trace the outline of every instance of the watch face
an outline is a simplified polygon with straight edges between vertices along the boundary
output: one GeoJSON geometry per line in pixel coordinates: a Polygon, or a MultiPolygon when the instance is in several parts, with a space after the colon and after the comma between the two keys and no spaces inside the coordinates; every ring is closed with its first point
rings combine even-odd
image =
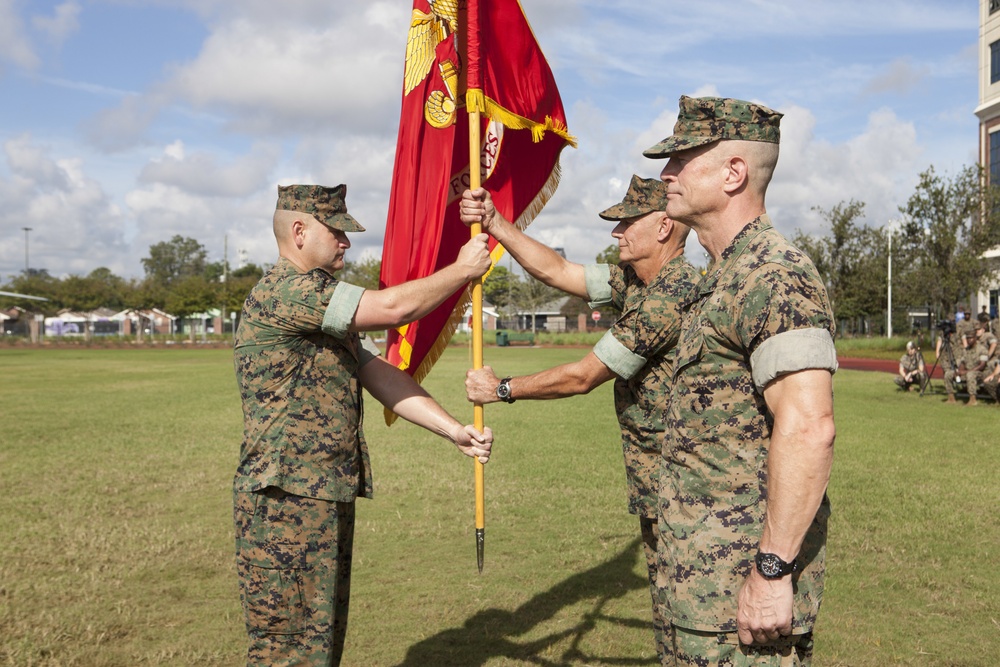
{"type": "Polygon", "coordinates": [[[775,554],[765,553],[758,553],[755,558],[755,562],[758,572],[764,577],[770,579],[777,579],[795,571],[794,563],[786,563],[775,554]]]}
{"type": "Polygon", "coordinates": [[[510,393],[510,389],[509,385],[505,382],[501,382],[496,389],[496,393],[498,397],[505,400],[509,397],[510,393]]]}
{"type": "Polygon", "coordinates": [[[758,566],[761,572],[764,576],[773,577],[778,576],[781,571],[781,564],[775,556],[768,554],[762,555],[758,561],[758,566]]]}

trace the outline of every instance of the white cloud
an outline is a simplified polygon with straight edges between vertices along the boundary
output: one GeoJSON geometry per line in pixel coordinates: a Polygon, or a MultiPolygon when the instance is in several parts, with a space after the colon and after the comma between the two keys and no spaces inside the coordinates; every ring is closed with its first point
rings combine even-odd
{"type": "Polygon", "coordinates": [[[70,35],[79,29],[79,17],[81,10],[79,3],[74,0],[70,0],[57,6],[54,10],[54,15],[50,17],[46,16],[36,16],[31,20],[34,27],[45,34],[52,43],[59,45],[70,35]]]}
{"type": "Polygon", "coordinates": [[[388,33],[377,11],[370,21],[342,21],[336,24],[271,25],[239,19],[218,27],[208,39],[195,60],[177,67],[163,87],[165,91],[203,109],[227,109],[232,115],[231,124],[234,129],[249,133],[263,132],[279,135],[322,127],[330,131],[348,127],[355,131],[387,126],[398,111],[403,51],[401,37],[388,33]]]}
{"type": "Polygon", "coordinates": [[[33,69],[39,65],[40,61],[30,41],[27,37],[24,23],[17,11],[16,0],[0,0],[0,64],[7,61],[20,68],[33,69]]]}
{"type": "Polygon", "coordinates": [[[147,141],[146,134],[149,127],[156,119],[164,102],[161,98],[138,95],[128,95],[118,107],[105,109],[81,124],[84,135],[89,142],[101,150],[109,152],[123,151],[147,141]]]}
{"type": "Polygon", "coordinates": [[[782,147],[778,167],[768,193],[768,209],[778,229],[789,235],[797,228],[808,234],[825,234],[823,219],[812,207],[828,210],[838,203],[852,199],[866,203],[866,217],[870,225],[879,226],[898,214],[898,206],[904,203],[912,192],[916,177],[913,166],[923,155],[913,124],[899,119],[891,110],[884,109],[871,114],[864,132],[840,144],[833,144],[815,137],[815,120],[811,111],[801,108],[790,108],[782,121],[782,147]]]}
{"type": "MultiPolygon", "coordinates": [[[[0,180],[0,227],[7,229],[31,228],[29,239],[31,268],[44,268],[57,277],[72,274],[84,275],[100,265],[121,272],[126,268],[123,235],[123,215],[99,183],[86,175],[81,160],[77,158],[52,158],[48,147],[37,144],[28,134],[5,142],[4,150],[11,175],[9,180],[0,180]]],[[[23,239],[6,233],[0,241],[0,265],[4,273],[12,274],[23,270],[23,239]]]]}
{"type": "Polygon", "coordinates": [[[186,193],[207,196],[236,197],[247,197],[268,185],[270,175],[281,153],[280,147],[276,145],[257,145],[249,153],[226,164],[220,164],[219,156],[206,150],[187,156],[182,142],[178,141],[165,148],[163,156],[154,159],[144,166],[138,176],[139,183],[157,183],[174,186],[186,193]]]}
{"type": "Polygon", "coordinates": [[[924,80],[929,75],[929,68],[925,66],[915,66],[909,57],[905,57],[894,60],[885,67],[883,71],[873,78],[865,88],[864,93],[882,93],[886,92],[907,93],[924,80]]]}

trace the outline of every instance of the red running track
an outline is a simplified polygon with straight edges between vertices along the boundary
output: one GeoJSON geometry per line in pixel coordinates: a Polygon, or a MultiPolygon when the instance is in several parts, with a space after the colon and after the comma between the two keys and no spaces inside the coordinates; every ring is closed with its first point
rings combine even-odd
{"type": "MultiPolygon", "coordinates": [[[[838,361],[839,367],[843,369],[856,370],[886,372],[894,374],[898,373],[898,361],[890,360],[857,358],[843,357],[838,357],[838,361]]],[[[939,364],[933,371],[932,378],[939,379],[943,379],[943,370],[939,364]]],[[[927,368],[930,372],[934,364],[927,364],[927,368]]]]}

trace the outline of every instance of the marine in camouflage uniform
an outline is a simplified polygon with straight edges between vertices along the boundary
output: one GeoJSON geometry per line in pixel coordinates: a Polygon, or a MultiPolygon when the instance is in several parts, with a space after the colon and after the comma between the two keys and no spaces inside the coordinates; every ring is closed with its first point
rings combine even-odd
{"type": "Polygon", "coordinates": [[[899,361],[899,372],[893,381],[904,391],[908,391],[911,386],[922,388],[928,377],[926,372],[924,360],[919,350],[912,341],[908,341],[906,345],[906,352],[901,357],[899,361]]]}
{"type": "Polygon", "coordinates": [[[274,224],[281,259],[262,278],[246,299],[236,336],[234,361],[244,411],[244,437],[234,484],[234,516],[238,575],[249,640],[247,665],[339,665],[347,626],[356,497],[372,498],[372,475],[362,425],[362,386],[406,419],[446,436],[468,455],[487,459],[492,436],[458,424],[407,375],[379,357],[379,350],[357,332],[365,325],[375,330],[420,317],[490,265],[484,235],[466,245],[459,261],[430,278],[376,293],[334,279],[333,273],[343,267],[343,253],[350,245],[344,232],[364,230],[345,209],[346,186],[280,186],[274,224]],[[413,307],[403,311],[385,307],[385,297],[400,299],[413,307]],[[410,401],[405,408],[397,406],[402,398],[410,401]]]}
{"type": "Polygon", "coordinates": [[[988,320],[979,320],[976,326],[977,343],[986,348],[987,358],[986,371],[992,371],[994,367],[998,364],[998,353],[1000,353],[999,339],[990,329],[990,325],[988,320]]]}
{"type": "Polygon", "coordinates": [[[830,507],[825,491],[833,457],[832,375],[837,366],[833,337],[834,322],[826,291],[811,260],[775,231],[764,209],[764,194],[777,154],[779,114],[757,104],[733,99],[682,97],[674,134],[643,153],[650,158],[670,157],[661,177],[669,187],[668,215],[693,227],[714,261],[682,305],[683,320],[670,396],[661,473],[659,587],[670,627],[663,665],[805,665],[811,661],[812,633],[823,591],[826,531],[830,507]]]}
{"type": "Polygon", "coordinates": [[[956,402],[954,395],[956,391],[956,377],[961,377],[965,382],[969,398],[967,404],[974,405],[978,404],[977,395],[980,382],[990,375],[989,363],[991,352],[991,348],[995,350],[996,344],[995,338],[991,334],[983,335],[983,327],[979,326],[974,329],[965,331],[965,344],[960,357],[957,371],[946,371],[945,376],[946,391],[948,395],[947,402],[952,403],[956,402]]]}
{"type": "Polygon", "coordinates": [[[995,401],[1000,402],[1000,363],[995,363],[989,373],[983,378],[983,387],[987,394],[995,401]]]}
{"type": "MultiPolygon", "coordinates": [[[[612,234],[622,244],[622,265],[595,264],[582,266],[570,263],[499,218],[488,227],[528,271],[546,283],[588,298],[592,307],[610,305],[619,315],[606,334],[583,360],[526,376],[508,378],[509,400],[555,398],[585,393],[613,377],[615,408],[621,428],[629,511],[638,515],[650,582],[655,636],[661,646],[663,624],[655,581],[657,556],[658,473],[668,387],[672,376],[672,354],[680,331],[679,304],[698,274],[682,254],[689,229],[665,218],[666,188],[662,181],[634,176],[622,202],[598,214],[604,219],[619,222],[612,234]],[[573,274],[563,282],[552,280],[551,276],[573,274]]],[[[485,403],[497,401],[498,376],[488,367],[468,373],[467,386],[469,400],[485,403]]],[[[468,223],[481,221],[478,212],[462,214],[468,223]]]]}

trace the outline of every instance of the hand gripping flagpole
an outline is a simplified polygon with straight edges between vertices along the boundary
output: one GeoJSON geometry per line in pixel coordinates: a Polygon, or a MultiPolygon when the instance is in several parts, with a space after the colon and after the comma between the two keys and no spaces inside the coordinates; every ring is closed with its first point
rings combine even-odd
{"type": "MultiPolygon", "coordinates": [[[[483,368],[483,278],[478,278],[472,282],[472,337],[473,369],[477,370],[483,368]]],[[[484,465],[475,457],[475,513],[477,565],[479,573],[483,572],[485,537],[485,520],[484,465]]],[[[481,187],[481,120],[479,110],[468,104],[470,189],[475,190],[481,187]]],[[[467,4],[466,56],[467,70],[478,83],[478,60],[479,50],[478,19],[478,5],[473,1],[467,4]]],[[[481,432],[485,429],[484,406],[477,402],[474,406],[474,426],[481,432]]],[[[481,223],[475,223],[469,227],[473,238],[483,232],[481,223]]]]}

